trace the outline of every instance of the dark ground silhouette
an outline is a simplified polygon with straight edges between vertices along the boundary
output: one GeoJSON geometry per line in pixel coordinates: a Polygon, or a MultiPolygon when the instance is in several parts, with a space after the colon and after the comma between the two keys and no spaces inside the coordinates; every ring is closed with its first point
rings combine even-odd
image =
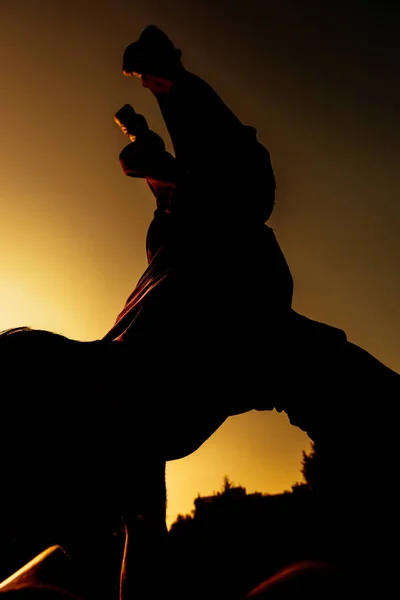
{"type": "MultiPolygon", "coordinates": [[[[304,484],[296,486],[291,492],[276,496],[246,495],[245,489],[234,487],[227,479],[223,491],[211,498],[198,498],[194,500],[195,510],[194,517],[179,518],[172,526],[168,536],[168,568],[176,597],[180,594],[184,596],[195,580],[197,584],[191,593],[191,597],[239,598],[254,586],[283,566],[300,559],[311,558],[326,558],[318,545],[315,525],[316,511],[309,485],[304,484]]],[[[0,580],[4,579],[44,549],[55,544],[62,546],[74,562],[67,572],[71,578],[71,589],[75,586],[87,593],[93,573],[102,571],[101,589],[116,597],[124,541],[123,528],[120,521],[107,519],[107,515],[99,516],[97,523],[89,522],[87,526],[66,514],[63,523],[59,523],[58,531],[45,531],[44,527],[29,531],[10,528],[0,531],[3,561],[0,567],[0,580]]],[[[45,581],[51,580],[51,567],[42,574],[45,581]]],[[[90,514],[97,514],[94,506],[90,514]]]]}
{"type": "MultiPolygon", "coordinates": [[[[321,464],[314,448],[309,454],[303,454],[302,471],[306,481],[294,485],[292,490],[281,494],[269,495],[259,493],[247,494],[245,488],[235,486],[227,477],[220,492],[210,497],[194,498],[194,510],[191,515],[179,516],[170,529],[164,558],[167,577],[167,588],[172,590],[175,598],[239,599],[283,568],[300,563],[336,566],[338,557],[348,552],[348,537],[336,530],[330,517],[336,507],[329,499],[322,499],[318,491],[321,464]]],[[[0,531],[3,561],[1,565],[0,580],[4,579],[40,552],[53,544],[61,545],[72,558],[69,564],[55,562],[44,568],[41,576],[45,582],[55,581],[71,590],[78,590],[83,597],[91,597],[101,590],[102,597],[117,597],[124,540],[122,521],[99,517],[96,523],[90,522],[87,527],[67,517],[57,533],[45,535],[43,531],[0,531]],[[100,584],[93,580],[94,574],[102,573],[100,584]]],[[[335,585],[353,585],[353,581],[349,579],[339,569],[333,576],[330,570],[325,576],[330,577],[330,591],[336,590],[335,585]]],[[[331,482],[346,500],[346,487],[340,478],[331,482]]],[[[141,560],[140,530],[134,534],[133,545],[141,560]]],[[[369,530],[371,524],[370,514],[364,513],[364,529],[369,530]]],[[[141,567],[139,561],[133,565],[133,577],[141,575],[135,571],[141,567]]],[[[374,515],[385,526],[385,514],[374,515]]],[[[380,548],[380,552],[390,551],[390,543],[387,548],[380,548]]],[[[367,499],[369,490],[367,485],[363,493],[367,499]]],[[[361,552],[360,548],[354,547],[354,553],[361,552]]],[[[357,555],[353,559],[357,565],[357,555]]]]}

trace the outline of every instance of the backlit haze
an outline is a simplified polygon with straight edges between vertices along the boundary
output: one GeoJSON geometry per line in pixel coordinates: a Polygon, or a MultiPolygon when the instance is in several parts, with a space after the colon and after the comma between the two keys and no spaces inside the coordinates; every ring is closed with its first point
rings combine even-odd
{"type": "MultiPolygon", "coordinates": [[[[122,1],[0,0],[0,232],[0,330],[19,324],[48,329],[82,340],[101,338],[108,331],[146,265],[145,234],[154,210],[153,197],[143,181],[125,178],[117,156],[127,141],[113,121],[113,115],[124,103],[131,103],[169,143],[155,100],[136,78],[122,77],[122,51],[150,22],[162,27],[182,51],[184,65],[210,82],[244,123],[257,127],[259,139],[270,148],[277,179],[277,204],[271,222],[295,278],[294,308],[307,316],[344,329],[352,342],[359,344],[389,366],[400,372],[400,204],[399,200],[400,124],[398,20],[394,2],[241,1],[234,3],[173,0],[122,1]]],[[[192,510],[194,497],[219,491],[224,476],[252,491],[275,493],[287,490],[301,478],[302,451],[311,448],[307,435],[289,424],[285,414],[253,412],[229,419],[197,453],[167,466],[169,523],[192,510]]],[[[338,408],[346,412],[338,397],[338,408]]],[[[267,372],[264,393],[268,394],[267,372]]]]}

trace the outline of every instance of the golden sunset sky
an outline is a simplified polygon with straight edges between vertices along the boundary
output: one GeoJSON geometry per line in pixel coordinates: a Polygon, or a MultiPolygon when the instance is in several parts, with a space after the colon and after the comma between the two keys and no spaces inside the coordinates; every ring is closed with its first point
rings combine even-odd
{"type": "MultiPolygon", "coordinates": [[[[21,325],[50,329],[81,340],[98,339],[108,331],[146,265],[145,234],[154,210],[153,198],[143,181],[125,178],[117,156],[127,142],[113,121],[113,114],[126,102],[147,117],[151,128],[168,138],[154,98],[136,79],[122,77],[122,51],[151,22],[162,28],[182,51],[185,66],[210,82],[243,122],[257,128],[259,139],[270,149],[277,179],[277,203],[271,222],[295,278],[294,308],[307,316],[344,329],[349,339],[400,372],[400,119],[398,19],[395,2],[262,0],[202,2],[198,0],[95,0],[0,0],[0,230],[0,329],[21,325]]],[[[251,491],[279,493],[300,480],[302,451],[311,448],[307,435],[290,425],[284,414],[253,412],[229,419],[197,453],[167,466],[169,523],[192,510],[194,497],[219,491],[224,475],[251,491]]],[[[268,395],[268,375],[266,371],[264,394],[268,395]]],[[[346,410],[338,397],[338,410],[346,410]]]]}

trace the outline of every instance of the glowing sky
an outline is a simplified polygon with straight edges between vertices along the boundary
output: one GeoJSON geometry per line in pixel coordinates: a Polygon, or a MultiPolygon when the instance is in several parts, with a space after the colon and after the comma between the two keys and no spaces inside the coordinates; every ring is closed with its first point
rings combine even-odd
{"type": "MultiPolygon", "coordinates": [[[[124,178],[117,158],[126,141],[113,121],[113,114],[127,101],[146,116],[152,129],[166,135],[154,98],[136,80],[121,76],[122,50],[151,22],[163,28],[183,51],[185,66],[208,80],[243,121],[257,128],[260,140],[270,148],[277,179],[277,205],[271,222],[295,277],[294,308],[308,316],[345,329],[350,339],[396,370],[400,372],[400,279],[398,274],[400,251],[399,159],[400,151],[398,17],[394,14],[396,3],[374,2],[255,0],[210,2],[210,7],[199,0],[93,1],[63,0],[0,0],[0,171],[0,329],[24,324],[56,331],[78,339],[100,338],[110,327],[146,264],[144,239],[154,209],[152,196],[142,181],[124,178]]],[[[288,489],[300,478],[301,452],[309,449],[308,436],[290,425],[283,414],[254,412],[230,419],[196,454],[168,465],[168,520],[192,510],[194,496],[220,489],[224,474],[251,491],[276,492],[288,489]]]]}

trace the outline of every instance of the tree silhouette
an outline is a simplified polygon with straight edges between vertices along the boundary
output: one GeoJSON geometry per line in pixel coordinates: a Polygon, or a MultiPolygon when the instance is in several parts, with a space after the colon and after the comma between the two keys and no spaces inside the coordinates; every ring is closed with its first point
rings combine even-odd
{"type": "Polygon", "coordinates": [[[315,445],[316,444],[312,443],[310,452],[307,454],[303,449],[302,456],[302,463],[301,472],[307,485],[312,491],[315,487],[318,477],[318,456],[315,449],[315,445]]]}
{"type": "Polygon", "coordinates": [[[234,484],[226,474],[223,479],[222,492],[224,494],[229,492],[234,486],[234,484]]]}

